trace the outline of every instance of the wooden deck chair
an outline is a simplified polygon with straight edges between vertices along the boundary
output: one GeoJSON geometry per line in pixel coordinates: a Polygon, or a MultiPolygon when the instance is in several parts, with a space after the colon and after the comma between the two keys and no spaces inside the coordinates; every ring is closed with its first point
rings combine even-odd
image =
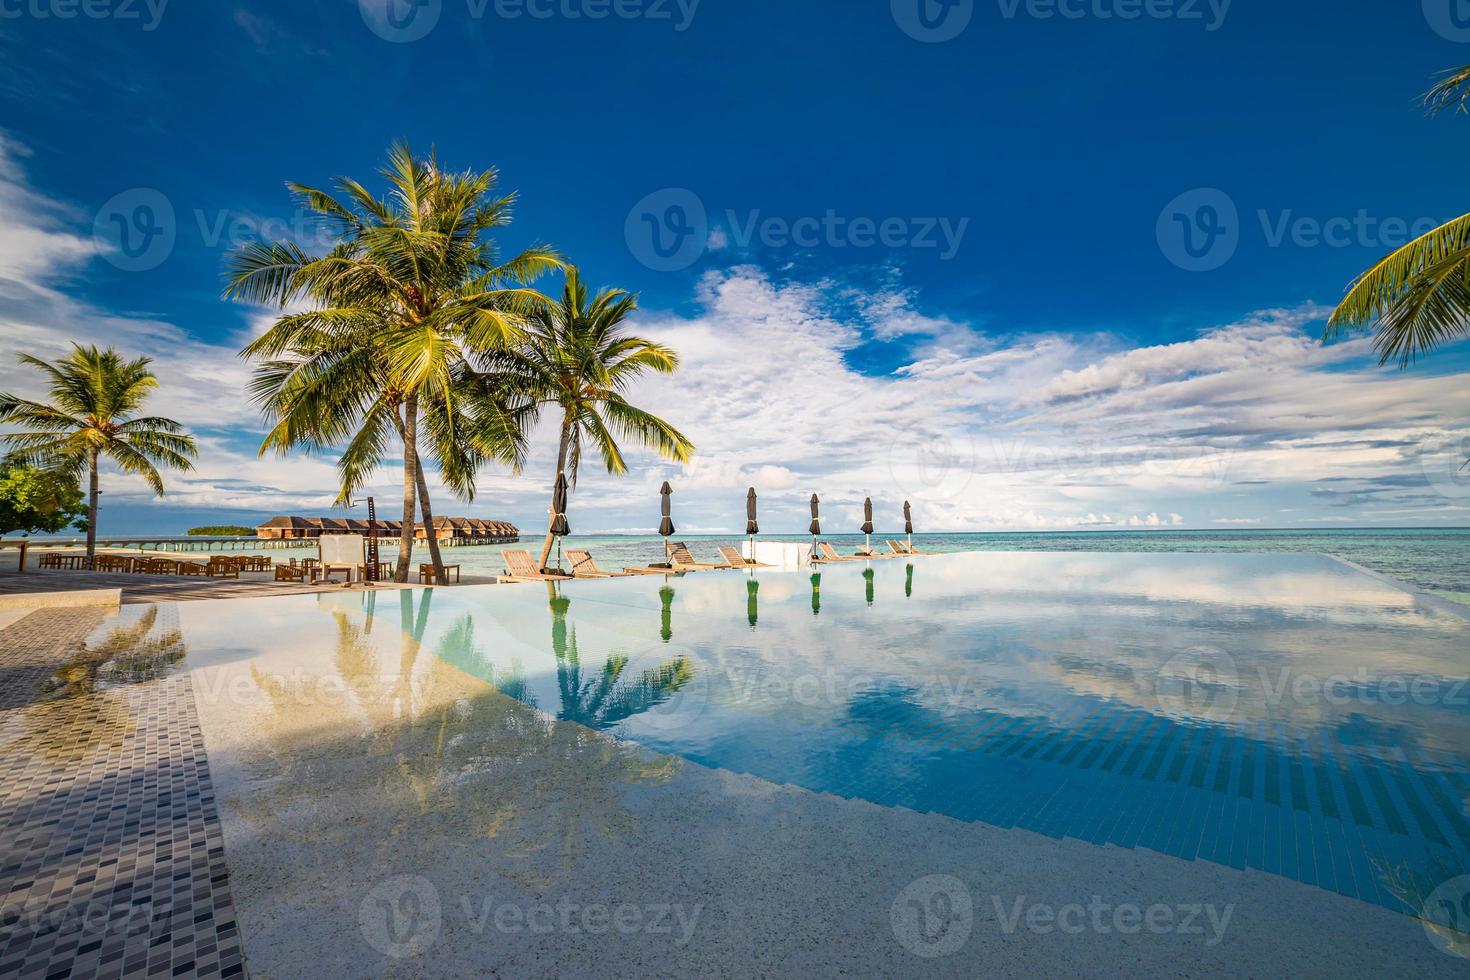
{"type": "Polygon", "coordinates": [[[572,576],[543,574],[537,569],[529,551],[523,550],[503,550],[502,554],[506,565],[506,574],[499,577],[499,582],[555,581],[571,580],[572,576]]]}
{"type": "Polygon", "coordinates": [[[717,549],[721,555],[726,561],[729,567],[741,569],[746,569],[760,567],[770,567],[751,559],[746,559],[738,548],[731,546],[722,546],[717,549]]]}
{"type": "Polygon", "coordinates": [[[838,554],[831,544],[827,542],[822,542],[817,546],[820,557],[814,556],[812,560],[817,563],[864,561],[868,560],[868,556],[845,556],[838,554]]]}
{"type": "Polygon", "coordinates": [[[605,572],[599,568],[588,550],[573,550],[569,549],[566,554],[570,563],[573,577],[581,579],[600,579],[620,577],[628,577],[637,573],[627,572],[605,572]]]}
{"type": "Polygon", "coordinates": [[[717,564],[703,563],[694,558],[687,545],[683,543],[673,543],[671,547],[670,556],[672,562],[676,568],[687,570],[726,570],[732,566],[726,564],[717,564]]]}
{"type": "Polygon", "coordinates": [[[903,543],[893,539],[888,539],[886,543],[893,554],[902,556],[906,556],[911,554],[904,545],[903,543]]]}

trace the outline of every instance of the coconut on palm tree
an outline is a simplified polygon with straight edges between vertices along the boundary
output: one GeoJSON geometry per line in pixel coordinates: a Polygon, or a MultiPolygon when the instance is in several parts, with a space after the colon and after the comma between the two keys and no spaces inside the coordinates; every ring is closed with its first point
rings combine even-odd
{"type": "Polygon", "coordinates": [[[422,458],[436,461],[447,487],[464,499],[473,498],[476,469],[489,458],[514,464],[521,457],[514,424],[496,428],[485,406],[498,392],[475,379],[480,356],[517,339],[525,313],[546,299],[524,284],[561,264],[553,250],[537,245],[502,263],[490,234],[509,223],[515,195],[497,192],[497,171],[446,173],[435,158],[419,159],[402,143],[392,146],[383,174],[391,190],[379,199],[353,179],[337,179],[337,196],[302,184],[288,184],[301,203],[336,235],[337,245],[324,255],[311,255],[293,242],[255,242],[235,254],[226,296],[306,310],[286,314],[241,353],[259,362],[252,392],[272,425],[260,452],[339,450],[340,502],[345,503],[369,479],[395,442],[403,449],[403,537],[395,577],[401,583],[409,577],[417,502],[439,581],[444,577],[422,458]],[[468,439],[464,403],[472,393],[481,421],[475,441],[468,439]]]}
{"type": "Polygon", "coordinates": [[[87,555],[89,567],[95,557],[100,489],[100,463],[107,459],[124,473],[140,476],[160,498],[166,491],[159,467],[190,471],[198,446],[177,421],[137,414],[158,383],[145,356],[128,362],[114,349],[75,345],[72,352],[53,364],[27,354],[18,360],[43,372],[49,378],[50,404],[31,401],[0,393],[0,420],[23,428],[0,436],[11,448],[12,459],[66,474],[79,481],[85,474],[88,480],[87,555]]]}
{"type": "MultiPolygon", "coordinates": [[[[586,446],[597,453],[609,474],[620,475],[628,470],[618,439],[629,439],[673,461],[688,462],[695,450],[691,442],[668,422],[630,403],[626,397],[633,383],[648,372],[673,373],[679,364],[677,353],[665,346],[627,332],[623,322],[637,309],[637,297],[622,290],[604,289],[591,299],[577,267],[567,267],[561,300],[530,309],[520,341],[495,357],[499,369],[491,375],[507,394],[516,425],[529,426],[548,408],[556,412],[559,437],[556,475],[564,474],[575,488],[586,446]]],[[[500,405],[486,423],[483,414],[476,417],[492,434],[508,424],[500,405]]],[[[549,525],[538,567],[546,567],[554,539],[549,525]]]]}
{"type": "MultiPolygon", "coordinates": [[[[1376,326],[1374,346],[1384,364],[1393,360],[1406,367],[1421,354],[1444,343],[1466,337],[1470,318],[1470,213],[1442,225],[1393,252],[1358,277],[1328,322],[1327,339],[1335,338],[1352,329],[1376,326]]],[[[1431,115],[1447,110],[1465,111],[1470,102],[1470,65],[1448,72],[1423,100],[1431,115]]]]}

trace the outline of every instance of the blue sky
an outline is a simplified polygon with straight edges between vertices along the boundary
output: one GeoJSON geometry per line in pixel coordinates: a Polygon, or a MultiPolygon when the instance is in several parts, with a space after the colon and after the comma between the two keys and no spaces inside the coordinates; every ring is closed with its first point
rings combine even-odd
{"type": "MultiPolygon", "coordinates": [[[[0,249],[0,328],[10,348],[55,354],[70,337],[104,340],[159,358],[167,406],[204,436],[212,458],[161,507],[121,479],[109,501],[120,527],[165,530],[210,514],[316,508],[332,496],[330,460],[254,461],[257,428],[232,352],[269,314],[219,300],[221,267],[231,243],[259,232],[312,240],[281,184],[371,176],[390,140],[405,137],[456,167],[496,166],[522,200],[505,248],[547,240],[599,281],[642,293],[641,329],[684,346],[690,370],[678,385],[652,385],[645,399],[697,438],[701,458],[688,474],[646,460],[621,484],[590,475],[579,493],[583,530],[642,529],[648,486],[682,478],[690,530],[734,526],[746,482],[763,482],[778,521],[799,525],[800,502],[813,488],[850,509],[870,493],[885,507],[913,497],[934,526],[980,530],[1168,523],[1194,527],[1465,523],[1469,490],[1448,465],[1466,435],[1465,351],[1451,348],[1406,375],[1376,368],[1360,344],[1320,350],[1321,318],[1354,274],[1419,225],[1466,211],[1462,163],[1470,118],[1426,119],[1414,102],[1436,71],[1470,61],[1470,37],[1443,3],[1077,0],[922,0],[883,0],[793,3],[666,0],[381,0],[232,4],[0,0],[5,246],[0,249]],[[148,205],[158,245],[130,259],[116,235],[148,205]]],[[[545,507],[536,467],[522,481],[491,472],[472,511],[534,525],[545,507]]],[[[0,385],[34,392],[6,357],[0,385]]]]}

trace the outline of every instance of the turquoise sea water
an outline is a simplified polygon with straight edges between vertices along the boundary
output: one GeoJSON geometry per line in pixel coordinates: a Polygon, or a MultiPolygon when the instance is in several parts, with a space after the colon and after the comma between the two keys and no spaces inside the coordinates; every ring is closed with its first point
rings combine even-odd
{"type": "MultiPolygon", "coordinates": [[[[1225,553],[1322,553],[1336,555],[1425,590],[1470,603],[1470,529],[1332,529],[1328,530],[1244,530],[1049,533],[918,534],[914,545],[930,552],[1007,551],[1139,553],[1182,552],[1225,553]]],[[[662,542],[657,536],[573,536],[564,547],[588,548],[603,568],[613,568],[662,560],[662,542]]],[[[503,568],[499,547],[455,548],[450,561],[462,563],[466,574],[494,574],[503,568]]],[[[732,536],[679,535],[703,561],[718,561],[716,546],[739,543],[745,539],[732,536]]],[[[849,553],[862,543],[862,535],[824,535],[840,550],[849,553]]],[[[762,535],[763,540],[810,541],[808,536],[762,535]]],[[[884,541],[899,534],[874,534],[874,546],[885,551],[884,541]]],[[[540,540],[527,535],[520,546],[536,550],[540,540]]]]}

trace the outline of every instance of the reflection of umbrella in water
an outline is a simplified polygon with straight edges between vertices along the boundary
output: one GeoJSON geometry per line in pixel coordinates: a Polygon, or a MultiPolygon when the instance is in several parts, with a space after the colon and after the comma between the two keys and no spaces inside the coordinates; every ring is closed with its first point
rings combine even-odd
{"type": "Polygon", "coordinates": [[[812,588],[811,597],[811,601],[812,611],[814,615],[819,615],[820,611],[820,597],[821,573],[815,573],[811,575],[811,584],[812,588]]]}
{"type": "Polygon", "coordinates": [[[810,525],[809,532],[813,538],[813,549],[815,553],[817,544],[817,540],[821,533],[819,509],[820,503],[818,496],[814,493],[811,498],[810,503],[812,520],[810,525]]]}
{"type": "Polygon", "coordinates": [[[907,538],[907,548],[911,553],[913,548],[912,539],[913,533],[913,526],[910,502],[904,501],[903,510],[905,525],[905,531],[907,538]]]}
{"type": "Polygon", "coordinates": [[[754,628],[758,622],[758,595],[759,583],[756,579],[752,578],[747,581],[747,614],[749,625],[754,628]]]}
{"type": "Polygon", "coordinates": [[[861,529],[865,536],[865,553],[872,554],[871,540],[871,536],[874,530],[873,517],[873,505],[870,497],[865,499],[864,508],[864,522],[861,529]]]}
{"type": "Polygon", "coordinates": [[[557,571],[561,570],[561,539],[571,533],[566,513],[568,505],[568,484],[564,473],[559,473],[553,495],[553,517],[550,527],[550,534],[556,537],[558,553],[557,558],[557,571]]]}
{"type": "Polygon", "coordinates": [[[751,550],[749,556],[750,560],[755,561],[755,537],[759,532],[757,517],[757,495],[753,487],[748,490],[747,501],[747,526],[746,533],[750,538],[751,550]]]}
{"type": "Polygon", "coordinates": [[[911,563],[907,565],[906,572],[905,593],[906,597],[912,597],[914,567],[911,563]]]}
{"type": "Polygon", "coordinates": [[[667,643],[672,639],[672,602],[675,596],[675,592],[671,587],[665,586],[659,590],[661,605],[661,626],[660,635],[662,640],[667,643]]]}
{"type": "Polygon", "coordinates": [[[867,605],[872,606],[874,603],[874,570],[870,567],[864,570],[863,575],[865,581],[866,591],[866,599],[867,605]]]}
{"type": "Polygon", "coordinates": [[[676,532],[671,516],[671,502],[672,488],[669,482],[665,481],[661,488],[661,521],[658,533],[664,538],[664,543],[667,567],[672,567],[671,553],[668,539],[676,532]]]}

